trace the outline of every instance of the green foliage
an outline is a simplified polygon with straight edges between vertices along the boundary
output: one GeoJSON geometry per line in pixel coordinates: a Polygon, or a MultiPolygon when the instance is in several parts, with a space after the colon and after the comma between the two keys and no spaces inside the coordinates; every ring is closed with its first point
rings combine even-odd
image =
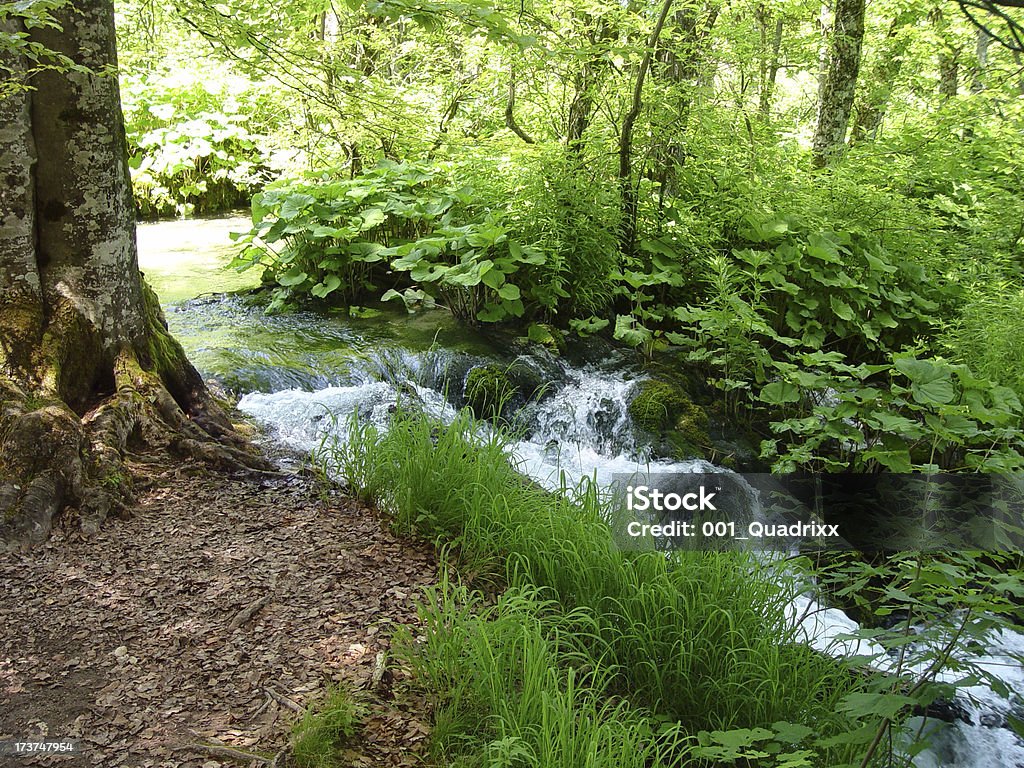
{"type": "Polygon", "coordinates": [[[1024,468],[1024,434],[1019,430],[1024,411],[1014,390],[975,377],[967,366],[897,354],[889,364],[849,366],[837,353],[811,353],[777,368],[783,378],[761,390],[760,399],[782,411],[796,414],[772,423],[772,431],[781,436],[781,445],[773,439],[763,443],[763,456],[773,459],[775,472],[807,468],[826,471],[876,471],[880,469],[897,472],[952,470],[985,471],[1012,471],[1024,468]]]}
{"type": "MultiPolygon", "coordinates": [[[[988,646],[1001,629],[1012,629],[1024,588],[1020,556],[1015,553],[987,553],[964,551],[930,555],[908,552],[867,561],[855,554],[832,556],[814,568],[815,578],[826,593],[845,604],[855,604],[868,621],[846,642],[864,643],[859,663],[887,669],[888,674],[873,677],[866,690],[846,695],[840,708],[868,724],[870,734],[878,738],[899,730],[899,723],[910,708],[925,708],[936,701],[951,701],[958,686],[984,683],[1003,696],[1011,694],[989,667],[973,662],[977,648],[988,646]]],[[[927,745],[910,737],[910,755],[927,745]]]]}
{"type": "Polygon", "coordinates": [[[246,204],[254,192],[269,180],[263,149],[264,138],[251,130],[256,108],[241,113],[234,94],[226,95],[202,83],[171,85],[158,75],[147,74],[125,80],[123,85],[126,93],[124,108],[133,187],[137,208],[142,216],[209,214],[246,204]]]}
{"type": "Polygon", "coordinates": [[[895,262],[880,245],[869,238],[845,232],[809,230],[787,217],[748,217],[738,236],[757,247],[733,250],[732,259],[717,255],[709,261],[705,306],[688,306],[675,310],[674,316],[692,328],[692,336],[676,334],[669,339],[699,348],[691,358],[725,369],[727,378],[749,377],[761,383],[772,358],[785,358],[789,351],[828,348],[865,364],[884,358],[886,350],[899,350],[930,328],[939,305],[927,293],[926,273],[921,266],[895,262]],[[709,349],[701,341],[710,336],[718,345],[709,349]]]}
{"type": "Polygon", "coordinates": [[[449,764],[484,759],[493,764],[525,764],[555,768],[578,766],[618,768],[669,764],[684,746],[678,732],[667,730],[656,734],[656,724],[649,714],[612,695],[610,670],[590,657],[581,630],[587,621],[585,613],[565,613],[540,590],[528,587],[511,588],[490,606],[479,594],[445,581],[429,590],[419,610],[425,640],[415,644],[407,634],[401,646],[418,682],[432,698],[434,723],[430,749],[435,760],[449,764]]]}
{"type": "Polygon", "coordinates": [[[245,247],[235,263],[241,268],[263,266],[265,280],[278,284],[272,308],[279,308],[292,298],[308,296],[324,299],[334,293],[345,303],[351,303],[375,290],[374,277],[381,280],[388,244],[413,240],[431,229],[433,223],[466,195],[464,191],[434,185],[436,172],[420,165],[386,163],[358,178],[347,179],[334,172],[311,173],[304,180],[276,182],[252,199],[253,228],[237,241],[245,247]]]}
{"type": "Polygon", "coordinates": [[[68,0],[22,0],[18,2],[6,2],[0,5],[0,101],[15,94],[33,90],[31,79],[41,72],[92,74],[90,70],[76,63],[66,55],[50,49],[32,38],[32,30],[62,29],[54,14],[69,4],[68,0]]]}
{"type": "Polygon", "coordinates": [[[520,151],[486,159],[475,156],[456,164],[453,173],[473,186],[475,193],[474,205],[484,209],[504,211],[503,222],[512,238],[524,243],[530,243],[545,255],[545,261],[532,270],[535,280],[530,292],[546,315],[580,317],[605,313],[612,298],[612,284],[609,278],[618,258],[616,235],[618,218],[615,188],[606,179],[583,167],[560,146],[520,151]]]}
{"type": "Polygon", "coordinates": [[[299,768],[333,768],[339,764],[339,750],[355,735],[362,717],[362,708],[348,691],[340,686],[334,686],[325,693],[322,698],[307,710],[293,728],[292,739],[292,755],[299,768]]]}
{"type": "Polygon", "coordinates": [[[244,269],[257,264],[265,267],[268,278],[278,284],[272,309],[309,295],[322,300],[333,294],[346,304],[372,294],[387,280],[395,285],[381,296],[384,300],[408,295],[395,290],[404,285],[447,306],[456,316],[468,323],[491,323],[525,315],[536,281],[531,278],[531,270],[547,261],[541,250],[511,239],[498,216],[487,212],[477,216],[468,207],[474,195],[470,188],[449,183],[435,165],[383,161],[373,170],[350,180],[330,171],[312,175],[306,180],[277,182],[253,199],[253,227],[239,242],[246,246],[236,263],[244,269]]]}
{"type": "Polygon", "coordinates": [[[1024,290],[1012,283],[998,281],[989,285],[980,285],[967,292],[959,317],[943,335],[943,340],[955,359],[964,363],[979,375],[1015,390],[1019,396],[1024,396],[1024,290]]]}

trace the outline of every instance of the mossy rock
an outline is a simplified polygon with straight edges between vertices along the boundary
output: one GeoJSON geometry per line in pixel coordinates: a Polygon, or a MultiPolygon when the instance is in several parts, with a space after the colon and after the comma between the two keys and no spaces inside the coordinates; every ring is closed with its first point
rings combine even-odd
{"type": "Polygon", "coordinates": [[[489,418],[501,415],[516,391],[515,387],[504,369],[496,365],[485,365],[470,369],[465,384],[465,400],[478,418],[489,418]]]}
{"type": "Polygon", "coordinates": [[[649,432],[659,433],[672,427],[679,418],[692,404],[685,392],[679,387],[663,381],[647,380],[640,384],[639,392],[628,405],[628,413],[637,426],[649,432]]]}

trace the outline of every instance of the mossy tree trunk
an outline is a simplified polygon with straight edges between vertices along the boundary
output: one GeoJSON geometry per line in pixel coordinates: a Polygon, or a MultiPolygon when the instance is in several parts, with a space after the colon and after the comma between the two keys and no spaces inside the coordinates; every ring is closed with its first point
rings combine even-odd
{"type": "MultiPolygon", "coordinates": [[[[162,445],[228,465],[265,466],[248,450],[167,329],[155,294],[143,283],[138,267],[134,215],[117,78],[112,0],[80,0],[56,13],[62,29],[32,30],[35,41],[72,59],[90,72],[41,72],[31,80],[32,91],[14,92],[0,101],[0,506],[0,549],[46,538],[55,515],[67,506],[78,510],[84,530],[95,529],[111,509],[119,507],[130,493],[130,479],[122,461],[129,443],[162,445]]],[[[5,62],[16,74],[25,65],[10,51],[5,62]]]]}
{"type": "Polygon", "coordinates": [[[834,13],[831,44],[828,65],[820,90],[816,126],[812,144],[812,158],[814,166],[820,168],[826,166],[839,157],[845,145],[850,115],[854,102],[861,59],[861,49],[864,32],[865,0],[837,0],[834,13]]]}

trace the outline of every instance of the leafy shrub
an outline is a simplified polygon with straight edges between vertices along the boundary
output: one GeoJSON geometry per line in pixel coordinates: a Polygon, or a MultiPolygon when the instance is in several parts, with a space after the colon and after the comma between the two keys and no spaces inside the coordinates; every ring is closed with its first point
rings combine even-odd
{"type": "Polygon", "coordinates": [[[271,309],[312,296],[321,300],[333,295],[345,303],[376,294],[386,283],[392,284],[379,299],[408,298],[397,289],[411,287],[443,304],[466,323],[497,322],[527,314],[526,301],[538,303],[531,290],[542,283],[530,271],[546,261],[542,251],[511,239],[498,217],[489,214],[473,219],[468,209],[474,190],[449,183],[437,167],[424,164],[383,161],[375,168],[356,178],[340,178],[340,172],[328,171],[309,175],[304,179],[277,182],[253,198],[253,228],[238,241],[246,247],[235,262],[238,267],[264,266],[266,278],[278,285],[271,309]]]}
{"type": "Polygon", "coordinates": [[[941,359],[920,359],[908,354],[896,355],[890,364],[849,366],[838,353],[816,352],[777,367],[782,377],[761,389],[760,400],[792,415],[772,423],[772,431],[781,436],[782,447],[774,440],[765,441],[762,455],[775,460],[774,471],[790,471],[801,468],[829,471],[876,471],[880,469],[897,472],[953,470],[986,471],[1012,471],[1024,468],[1024,434],[1020,430],[1024,409],[1013,390],[974,376],[967,366],[951,364],[941,359]]]}
{"type": "Polygon", "coordinates": [[[618,194],[616,186],[589,168],[581,168],[578,159],[568,155],[562,146],[521,148],[483,161],[478,157],[455,166],[454,173],[468,181],[475,189],[474,210],[502,212],[502,221],[510,236],[519,242],[532,244],[546,256],[545,261],[531,271],[537,276],[529,293],[549,317],[582,317],[606,312],[612,297],[611,275],[618,260],[618,194]]]}
{"type": "Polygon", "coordinates": [[[876,240],[853,232],[808,229],[790,217],[749,218],[738,234],[753,246],[733,251],[737,264],[750,281],[748,298],[762,301],[762,312],[779,338],[790,337],[803,347],[836,349],[861,362],[876,358],[879,351],[900,349],[935,323],[933,316],[939,305],[929,293],[925,270],[917,264],[895,261],[876,240]]]}
{"type": "Polygon", "coordinates": [[[251,130],[252,114],[239,112],[231,99],[198,85],[174,88],[158,81],[152,85],[144,78],[134,78],[125,83],[125,116],[131,174],[137,208],[142,216],[207,214],[244,205],[256,190],[263,186],[270,178],[261,146],[263,137],[251,130]]]}
{"type": "Polygon", "coordinates": [[[383,162],[379,167],[355,179],[343,178],[340,172],[323,171],[299,180],[283,180],[270,185],[252,199],[253,228],[238,241],[245,247],[235,264],[241,268],[263,266],[265,279],[278,285],[271,308],[279,308],[290,300],[310,296],[323,299],[336,292],[342,301],[348,304],[376,289],[375,279],[384,278],[385,248],[389,243],[410,240],[430,230],[431,223],[466,196],[464,192],[437,186],[434,172],[424,167],[383,162]]]}

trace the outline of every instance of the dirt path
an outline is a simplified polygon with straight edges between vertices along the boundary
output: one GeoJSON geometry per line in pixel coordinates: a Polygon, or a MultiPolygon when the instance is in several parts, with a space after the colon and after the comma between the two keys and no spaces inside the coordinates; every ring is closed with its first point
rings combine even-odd
{"type": "Polygon", "coordinates": [[[289,703],[306,704],[334,680],[363,692],[370,711],[356,749],[346,756],[344,765],[414,765],[427,732],[421,707],[389,670],[379,686],[372,683],[374,668],[398,624],[413,625],[419,588],[436,580],[433,551],[392,536],[376,512],[332,492],[323,499],[310,477],[259,478],[216,475],[193,465],[158,468],[155,486],[141,496],[132,519],[109,521],[99,535],[89,539],[58,530],[46,545],[26,554],[0,556],[0,739],[79,738],[82,750],[76,757],[29,758],[0,755],[0,766],[58,765],[210,768],[243,764],[194,745],[222,743],[273,759],[285,746],[296,715],[289,703]]]}

